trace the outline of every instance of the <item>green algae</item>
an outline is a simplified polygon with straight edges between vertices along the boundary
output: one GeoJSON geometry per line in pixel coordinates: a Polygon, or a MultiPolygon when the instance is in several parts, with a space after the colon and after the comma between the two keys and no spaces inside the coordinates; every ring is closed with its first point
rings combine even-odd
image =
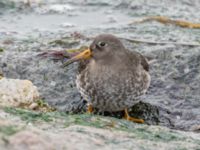
{"type": "Polygon", "coordinates": [[[0,53],[5,51],[4,50],[3,48],[0,48],[0,53]]]}
{"type": "Polygon", "coordinates": [[[47,122],[52,121],[52,120],[51,116],[47,113],[44,113],[35,111],[31,111],[23,109],[16,108],[12,108],[6,107],[8,108],[4,108],[4,111],[11,114],[19,116],[22,120],[29,122],[31,122],[38,121],[38,120],[47,122]]]}
{"type": "MultiPolygon", "coordinates": [[[[88,127],[97,128],[114,132],[122,132],[126,133],[128,138],[133,139],[147,141],[153,143],[171,143],[173,144],[185,142],[186,143],[192,143],[200,146],[200,137],[199,139],[192,136],[188,136],[186,132],[168,129],[164,127],[154,126],[150,126],[143,124],[138,124],[121,119],[114,118],[110,117],[106,117],[92,114],[73,114],[61,112],[53,111],[55,112],[39,112],[18,108],[4,108],[5,112],[6,112],[12,115],[19,116],[21,120],[26,122],[30,122],[39,127],[38,124],[43,123],[41,124],[46,124],[55,128],[60,127],[64,129],[74,125],[78,125],[88,127]]],[[[2,133],[3,132],[8,135],[15,133],[17,128],[10,126],[12,127],[6,127],[2,129],[2,133]]],[[[100,135],[95,133],[95,137],[103,139],[108,143],[114,143],[118,141],[114,139],[109,139],[104,135],[100,135]]],[[[84,134],[91,134],[81,128],[77,128],[77,132],[84,134]]],[[[181,150],[185,147],[181,145],[177,145],[177,150],[181,150]]],[[[145,149],[147,147],[141,147],[141,149],[145,149]]]]}
{"type": "Polygon", "coordinates": [[[10,125],[5,126],[4,124],[4,126],[0,126],[0,133],[7,136],[10,136],[20,131],[21,129],[20,130],[18,126],[10,125]]]}

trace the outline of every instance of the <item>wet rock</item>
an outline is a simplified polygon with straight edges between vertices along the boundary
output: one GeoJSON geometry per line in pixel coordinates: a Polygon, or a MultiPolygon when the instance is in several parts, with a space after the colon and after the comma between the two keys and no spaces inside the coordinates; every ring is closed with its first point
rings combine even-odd
{"type": "Polygon", "coordinates": [[[50,4],[52,5],[43,6],[38,9],[40,10],[36,10],[39,12],[43,14],[48,13],[62,13],[60,14],[73,11],[75,8],[72,6],[68,4],[50,4]]]}
{"type": "Polygon", "coordinates": [[[149,124],[153,124],[158,125],[160,121],[159,118],[160,120],[161,116],[159,116],[159,111],[158,107],[152,105],[148,103],[138,102],[140,103],[138,103],[132,107],[131,108],[129,115],[130,113],[130,115],[135,117],[144,119],[145,121],[145,123],[149,124]]]}
{"type": "Polygon", "coordinates": [[[23,103],[27,103],[28,104],[33,102],[37,99],[39,98],[39,94],[37,89],[36,86],[33,85],[31,81],[27,80],[11,79],[3,78],[1,79],[0,80],[0,106],[14,106],[14,107],[18,106],[23,103]]]}

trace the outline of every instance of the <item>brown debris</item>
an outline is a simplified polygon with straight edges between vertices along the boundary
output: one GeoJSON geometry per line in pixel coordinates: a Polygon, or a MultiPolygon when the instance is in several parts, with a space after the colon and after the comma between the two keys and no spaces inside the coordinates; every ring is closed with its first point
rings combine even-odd
{"type": "Polygon", "coordinates": [[[36,102],[30,103],[20,103],[18,107],[19,108],[21,108],[25,109],[38,111],[43,112],[51,112],[56,110],[56,109],[50,106],[45,102],[42,100],[38,99],[36,102]]]}
{"type": "Polygon", "coordinates": [[[174,20],[167,17],[161,16],[151,16],[153,17],[148,17],[144,19],[140,20],[142,21],[137,21],[130,23],[132,24],[137,23],[141,23],[151,21],[155,21],[165,24],[171,24],[185,28],[189,28],[198,29],[200,28],[200,23],[193,23],[188,21],[180,20],[174,20]]]}

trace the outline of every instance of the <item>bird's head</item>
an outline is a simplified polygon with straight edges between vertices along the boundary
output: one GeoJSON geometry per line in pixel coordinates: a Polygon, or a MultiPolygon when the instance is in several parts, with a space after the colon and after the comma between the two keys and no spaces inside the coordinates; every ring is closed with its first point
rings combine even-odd
{"type": "Polygon", "coordinates": [[[110,60],[115,59],[120,59],[124,53],[125,48],[124,47],[120,40],[116,37],[112,35],[108,34],[104,34],[97,36],[91,44],[90,47],[79,54],[73,57],[66,62],[65,61],[64,66],[66,66],[76,61],[89,59],[93,59],[94,61],[99,62],[109,63],[110,60]]]}

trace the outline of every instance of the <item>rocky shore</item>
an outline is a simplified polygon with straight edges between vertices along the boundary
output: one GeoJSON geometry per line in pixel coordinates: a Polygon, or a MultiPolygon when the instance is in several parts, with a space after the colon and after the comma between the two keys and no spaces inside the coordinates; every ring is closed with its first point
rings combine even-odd
{"type": "Polygon", "coordinates": [[[120,0],[116,1],[111,0],[95,1],[91,0],[65,1],[52,0],[46,1],[33,1],[1,0],[0,5],[0,105],[0,149],[87,149],[159,149],[200,149],[200,138],[199,134],[200,126],[200,81],[200,29],[185,28],[171,24],[165,24],[154,21],[132,24],[131,22],[140,20],[149,16],[166,16],[175,20],[185,20],[196,23],[200,22],[199,2],[186,0],[182,1],[175,1],[171,0],[167,2],[159,0],[141,1],[120,0]],[[75,86],[75,77],[77,69],[77,63],[65,68],[60,67],[64,58],[40,57],[47,52],[66,50],[73,51],[83,46],[88,46],[93,37],[101,33],[110,33],[119,37],[129,50],[134,49],[139,51],[150,59],[150,73],[152,77],[151,85],[147,94],[141,101],[130,109],[130,115],[145,119],[145,125],[136,124],[122,120],[122,112],[101,114],[97,111],[94,115],[85,115],[85,102],[80,96],[75,86]]]}

